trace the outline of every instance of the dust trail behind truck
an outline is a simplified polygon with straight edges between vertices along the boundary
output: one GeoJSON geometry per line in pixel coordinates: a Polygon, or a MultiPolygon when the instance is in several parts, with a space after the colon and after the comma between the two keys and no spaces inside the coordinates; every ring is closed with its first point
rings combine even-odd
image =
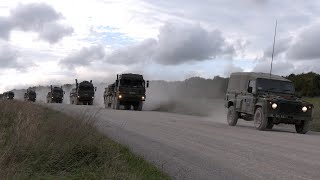
{"type": "Polygon", "coordinates": [[[93,86],[92,80],[88,81],[83,81],[80,83],[79,84],[77,79],[75,79],[76,84],[76,88],[73,88],[70,93],[70,104],[83,105],[93,105],[93,101],[95,97],[95,92],[97,88],[93,86]]]}
{"type": "Polygon", "coordinates": [[[149,85],[149,81],[145,81],[142,75],[128,73],[130,74],[125,74],[117,75],[117,79],[115,83],[111,84],[105,89],[104,96],[104,102],[106,109],[107,107],[111,107],[114,109],[120,109],[120,106],[125,106],[123,107],[127,110],[131,109],[132,105],[134,110],[142,111],[143,103],[146,99],[146,89],[149,85]]]}

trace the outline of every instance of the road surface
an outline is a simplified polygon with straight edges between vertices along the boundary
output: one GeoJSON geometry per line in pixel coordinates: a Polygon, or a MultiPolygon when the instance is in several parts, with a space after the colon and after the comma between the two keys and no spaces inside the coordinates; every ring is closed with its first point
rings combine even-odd
{"type": "Polygon", "coordinates": [[[146,111],[141,112],[120,110],[114,110],[91,106],[80,106],[61,104],[50,104],[49,107],[76,116],[85,114],[95,114],[96,124],[99,130],[115,140],[126,145],[135,153],[145,158],[167,173],[174,179],[235,179],[239,180],[244,179],[288,179],[292,180],[299,179],[320,179],[320,137],[319,133],[311,132],[305,135],[296,134],[293,127],[290,129],[281,129],[276,127],[271,131],[261,131],[255,130],[251,124],[243,123],[234,127],[229,126],[224,123],[222,118],[225,111],[218,111],[213,117],[207,118],[169,113],[146,111]]]}

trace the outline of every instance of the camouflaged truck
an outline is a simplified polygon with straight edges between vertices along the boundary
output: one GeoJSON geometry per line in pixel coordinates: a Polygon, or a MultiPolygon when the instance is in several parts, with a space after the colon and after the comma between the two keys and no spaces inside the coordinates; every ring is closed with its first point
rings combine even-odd
{"type": "Polygon", "coordinates": [[[313,105],[304,101],[295,94],[295,89],[292,82],[280,76],[263,73],[247,72],[238,72],[236,73],[232,73],[229,80],[225,101],[225,107],[228,108],[227,121],[230,126],[235,126],[239,118],[248,121],[254,121],[254,126],[259,130],[272,129],[274,125],[277,125],[281,123],[295,125],[296,133],[304,134],[308,132],[312,116],[313,105]]]}
{"type": "Polygon", "coordinates": [[[88,81],[83,81],[80,83],[79,84],[76,78],[75,80],[76,84],[76,88],[72,89],[70,93],[70,104],[81,105],[93,105],[93,101],[95,97],[95,92],[97,88],[93,86],[92,80],[88,81]]]}
{"type": "Polygon", "coordinates": [[[26,93],[24,95],[24,100],[27,101],[35,102],[36,100],[37,95],[36,94],[35,90],[34,90],[30,88],[28,88],[26,93]]]}
{"type": "Polygon", "coordinates": [[[149,87],[149,81],[145,81],[142,75],[127,73],[129,74],[125,74],[117,75],[117,80],[106,88],[104,94],[104,102],[106,109],[107,107],[111,107],[114,109],[120,109],[120,106],[125,106],[123,107],[127,110],[131,109],[132,105],[134,110],[141,111],[143,106],[143,103],[146,99],[146,88],[149,87]]]}
{"type": "Polygon", "coordinates": [[[10,91],[3,93],[2,99],[3,98],[5,100],[13,100],[15,96],[14,92],[10,91]]]}
{"type": "Polygon", "coordinates": [[[53,87],[51,84],[50,88],[50,92],[48,92],[46,99],[47,97],[47,103],[62,103],[63,101],[65,92],[63,91],[62,86],[60,87],[53,87]]]}

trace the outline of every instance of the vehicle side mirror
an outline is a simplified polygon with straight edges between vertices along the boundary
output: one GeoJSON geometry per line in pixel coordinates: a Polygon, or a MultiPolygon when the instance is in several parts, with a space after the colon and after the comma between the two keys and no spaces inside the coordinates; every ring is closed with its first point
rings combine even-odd
{"type": "Polygon", "coordinates": [[[95,92],[97,89],[97,87],[95,87],[95,92]]]}
{"type": "Polygon", "coordinates": [[[149,85],[149,81],[148,80],[146,86],[148,89],[149,85]]]}
{"type": "Polygon", "coordinates": [[[252,87],[248,87],[247,91],[250,93],[252,93],[252,89],[253,91],[252,87]]]}

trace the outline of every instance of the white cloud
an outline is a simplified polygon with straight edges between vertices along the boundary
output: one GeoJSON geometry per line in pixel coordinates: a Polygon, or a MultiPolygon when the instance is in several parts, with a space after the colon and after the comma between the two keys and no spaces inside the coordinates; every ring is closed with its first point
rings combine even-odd
{"type": "Polygon", "coordinates": [[[7,17],[0,17],[0,38],[7,40],[10,36],[10,32],[15,29],[18,29],[24,31],[31,31],[39,33],[39,37],[44,40],[48,41],[50,43],[56,43],[65,36],[69,35],[73,32],[73,28],[63,25],[58,22],[62,17],[62,15],[54,10],[51,6],[43,3],[34,3],[30,4],[20,4],[15,8],[10,11],[10,15],[7,17]]]}

